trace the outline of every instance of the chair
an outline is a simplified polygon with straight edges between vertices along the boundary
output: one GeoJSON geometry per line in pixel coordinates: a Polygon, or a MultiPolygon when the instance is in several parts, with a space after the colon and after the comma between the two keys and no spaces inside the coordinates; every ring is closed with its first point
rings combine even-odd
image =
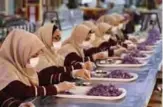
{"type": "Polygon", "coordinates": [[[159,18],[158,13],[157,11],[150,11],[146,12],[141,12],[142,20],[141,19],[141,24],[142,28],[141,26],[141,31],[146,30],[148,26],[151,16],[151,15],[155,14],[156,16],[156,22],[159,28],[159,29],[161,33],[161,27],[159,18]]]}

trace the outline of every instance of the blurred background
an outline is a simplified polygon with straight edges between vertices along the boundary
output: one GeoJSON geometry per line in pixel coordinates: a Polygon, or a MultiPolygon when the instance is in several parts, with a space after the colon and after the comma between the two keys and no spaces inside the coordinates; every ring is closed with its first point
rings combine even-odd
{"type": "Polygon", "coordinates": [[[133,13],[144,18],[139,18],[135,19],[135,25],[141,25],[143,31],[144,29],[145,31],[148,22],[146,22],[143,26],[144,19],[143,21],[140,19],[146,18],[145,21],[148,21],[148,15],[143,15],[148,12],[152,14],[158,13],[157,14],[159,19],[157,19],[161,30],[162,16],[162,0],[0,0],[0,37],[1,39],[5,38],[8,32],[15,28],[19,28],[24,29],[31,32],[35,32],[38,28],[46,23],[56,23],[62,31],[63,35],[63,40],[69,36],[73,27],[78,24],[85,20],[97,20],[100,16],[104,14],[108,14],[116,12],[119,13],[123,13],[130,10],[133,13]]]}

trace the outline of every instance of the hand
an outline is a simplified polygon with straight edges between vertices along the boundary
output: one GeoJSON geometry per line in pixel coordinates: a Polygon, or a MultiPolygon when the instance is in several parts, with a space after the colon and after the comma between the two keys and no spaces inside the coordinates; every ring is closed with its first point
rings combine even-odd
{"type": "Polygon", "coordinates": [[[112,35],[111,38],[112,40],[117,41],[117,37],[114,35],[112,35]]]}
{"type": "Polygon", "coordinates": [[[139,38],[138,42],[136,43],[141,43],[146,41],[146,38],[139,38]]]}
{"type": "Polygon", "coordinates": [[[129,36],[129,40],[130,40],[135,43],[137,43],[138,40],[137,39],[135,36],[129,36]]]}
{"type": "Polygon", "coordinates": [[[90,75],[90,71],[83,69],[78,69],[80,70],[75,70],[72,72],[74,77],[79,78],[86,80],[90,80],[91,76],[90,75]]]}
{"type": "Polygon", "coordinates": [[[29,102],[25,103],[23,103],[18,107],[35,107],[35,105],[33,103],[29,102]]]}
{"type": "Polygon", "coordinates": [[[93,59],[95,60],[102,59],[107,59],[108,57],[108,52],[106,51],[104,52],[100,52],[93,55],[93,59]]]}
{"type": "Polygon", "coordinates": [[[128,50],[133,50],[137,48],[138,47],[134,44],[128,44],[127,46],[128,50]]]}
{"type": "Polygon", "coordinates": [[[90,61],[88,61],[84,63],[82,68],[88,70],[93,70],[94,68],[94,63],[90,61]]]}
{"type": "Polygon", "coordinates": [[[129,40],[125,40],[124,43],[127,44],[133,44],[133,42],[129,40]]]}
{"type": "Polygon", "coordinates": [[[54,85],[57,89],[58,94],[59,92],[63,92],[68,90],[76,86],[74,85],[76,84],[68,82],[64,81],[66,82],[62,82],[56,85],[54,85]]]}
{"type": "Polygon", "coordinates": [[[118,49],[115,49],[114,52],[115,56],[119,56],[123,53],[126,53],[127,51],[127,49],[122,47],[118,49]]]}
{"type": "Polygon", "coordinates": [[[110,49],[114,50],[119,48],[119,46],[117,45],[115,46],[111,46],[110,49]]]}

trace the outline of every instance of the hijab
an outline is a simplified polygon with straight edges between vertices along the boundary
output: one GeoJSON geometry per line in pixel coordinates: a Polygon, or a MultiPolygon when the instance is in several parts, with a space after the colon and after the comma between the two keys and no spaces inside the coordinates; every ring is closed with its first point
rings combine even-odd
{"type": "Polygon", "coordinates": [[[81,45],[82,43],[86,38],[91,30],[91,29],[86,26],[82,24],[78,25],[73,29],[73,30],[71,35],[68,39],[63,42],[62,47],[58,52],[64,57],[66,57],[69,53],[74,52],[83,58],[85,57],[84,55],[83,48],[80,47],[80,43],[81,45]]]}
{"type": "Polygon", "coordinates": [[[84,21],[82,24],[90,28],[91,28],[92,31],[95,31],[96,27],[95,23],[92,22],[94,21],[84,21]]]}
{"type": "MultiPolygon", "coordinates": [[[[119,25],[122,21],[126,20],[124,19],[126,18],[121,15],[116,13],[112,13],[111,15],[116,21],[117,25],[119,25]]],[[[123,34],[121,30],[119,29],[117,29],[117,38],[120,40],[124,41],[124,39],[125,39],[123,34]]]]}
{"type": "Polygon", "coordinates": [[[26,64],[28,63],[29,59],[44,48],[44,46],[40,40],[34,35],[30,33],[23,30],[19,30],[17,29],[10,32],[7,37],[3,43],[1,48],[0,51],[0,72],[1,76],[0,81],[0,91],[10,83],[15,80],[21,81],[23,83],[29,86],[35,85],[39,85],[38,76],[37,77],[37,72],[35,71],[31,68],[26,68],[26,64]]]}
{"type": "Polygon", "coordinates": [[[52,24],[48,24],[43,26],[37,30],[36,34],[41,41],[42,41],[45,46],[44,50],[43,48],[43,53],[44,54],[40,55],[40,61],[36,69],[38,70],[36,71],[39,71],[44,68],[50,66],[54,65],[57,66],[63,66],[63,60],[64,60],[62,56],[60,56],[57,52],[52,46],[52,41],[53,43],[52,38],[53,34],[56,30],[57,29],[56,25],[52,24]]]}
{"type": "Polygon", "coordinates": [[[98,47],[101,43],[105,41],[104,39],[104,35],[110,28],[111,30],[111,26],[109,24],[105,23],[100,23],[98,24],[97,25],[97,29],[96,27],[95,33],[96,37],[92,44],[93,44],[94,47],[98,47]]]}
{"type": "Polygon", "coordinates": [[[116,19],[118,23],[123,23],[121,22],[125,21],[125,17],[124,17],[121,15],[117,13],[112,13],[111,16],[112,16],[116,19]]]}
{"type": "Polygon", "coordinates": [[[97,23],[102,23],[100,22],[108,23],[108,24],[113,26],[117,26],[118,24],[117,20],[111,15],[104,15],[100,17],[97,21],[97,23]]]}

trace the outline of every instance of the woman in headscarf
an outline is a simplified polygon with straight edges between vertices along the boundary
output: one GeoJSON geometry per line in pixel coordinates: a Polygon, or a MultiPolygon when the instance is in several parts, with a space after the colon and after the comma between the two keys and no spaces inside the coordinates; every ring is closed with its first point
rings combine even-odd
{"type": "MultiPolygon", "coordinates": [[[[87,50],[93,47],[91,43],[94,39],[94,35],[92,35],[92,33],[91,29],[86,26],[82,24],[81,24],[77,26],[73,29],[73,31],[71,35],[68,39],[64,41],[62,45],[63,45],[61,49],[58,51],[60,55],[63,55],[61,56],[65,57],[64,64],[65,66],[76,65],[76,64],[87,65],[85,66],[89,65],[88,62],[93,62],[98,59],[101,59],[101,55],[102,57],[103,55],[102,53],[94,52],[88,56],[85,54],[87,50]]],[[[91,63],[90,65],[92,65],[91,63]]]]}
{"type": "MultiPolygon", "coordinates": [[[[34,35],[23,30],[13,30],[13,31],[9,33],[9,34],[2,45],[2,46],[0,50],[0,72],[1,76],[0,81],[0,106],[3,107],[18,107],[22,102],[23,101],[31,97],[55,95],[60,92],[67,90],[75,86],[71,83],[67,82],[61,82],[64,81],[72,81],[73,77],[77,77],[78,72],[74,73],[75,74],[66,72],[67,73],[54,72],[53,66],[43,69],[38,75],[37,73],[33,68],[38,62],[38,56],[41,52],[44,47],[45,47],[39,39],[34,35]]],[[[84,69],[83,71],[78,71],[81,72],[85,73],[84,69]]]]}
{"type": "Polygon", "coordinates": [[[98,22],[97,20],[98,23],[103,22],[108,24],[112,26],[113,26],[111,31],[112,31],[113,34],[116,35],[118,41],[120,41],[124,40],[124,38],[122,32],[120,32],[119,28],[118,30],[119,23],[120,25],[119,20],[116,19],[113,15],[114,14],[111,15],[105,15],[100,17],[102,18],[99,18],[98,22]]]}
{"type": "MultiPolygon", "coordinates": [[[[128,38],[126,34],[125,36],[121,30],[124,29],[125,25],[127,22],[126,20],[128,20],[122,17],[124,16],[120,16],[114,13],[110,15],[107,15],[101,16],[97,22],[97,23],[102,22],[104,22],[110,24],[112,26],[113,26],[111,31],[113,34],[114,35],[115,35],[117,39],[117,43],[123,47],[128,48],[128,46],[125,42],[124,44],[125,39],[129,39],[128,38]],[[126,23],[124,25],[120,23],[123,23],[121,22],[126,23]]],[[[131,46],[132,48],[132,45],[131,46]]]]}
{"type": "Polygon", "coordinates": [[[43,49],[43,54],[42,54],[39,56],[40,58],[39,64],[37,65],[36,69],[40,71],[40,70],[49,66],[53,66],[57,67],[55,68],[56,70],[54,71],[65,72],[70,72],[74,70],[75,69],[81,69],[82,67],[82,66],[78,64],[69,66],[64,66],[64,57],[63,57],[57,53],[58,49],[60,49],[61,45],[61,35],[60,31],[56,25],[54,24],[48,24],[46,25],[45,25],[38,29],[36,33],[35,33],[38,37],[43,43],[45,46],[44,51],[43,49]]]}
{"type": "Polygon", "coordinates": [[[132,32],[128,32],[129,29],[135,29],[133,28],[135,27],[130,25],[131,19],[130,21],[130,16],[125,14],[126,15],[122,15],[115,13],[111,14],[111,16],[112,16],[116,19],[119,24],[118,26],[118,30],[119,34],[122,34],[123,36],[124,37],[120,40],[125,43],[123,43],[124,47],[126,43],[126,47],[130,48],[128,49],[132,48],[136,48],[136,46],[130,44],[134,44],[131,42],[137,42],[136,38],[132,36],[128,36],[129,33],[133,33],[132,32]]]}
{"type": "Polygon", "coordinates": [[[109,56],[117,55],[121,54],[122,52],[126,50],[127,49],[122,48],[120,49],[116,49],[110,48],[117,45],[116,38],[111,32],[112,26],[108,25],[110,24],[104,23],[99,23],[95,29],[95,39],[96,40],[92,41],[93,48],[91,48],[84,53],[88,56],[94,52],[95,52],[96,49],[96,52],[106,52],[106,55],[109,56]],[[118,51],[118,54],[117,53],[118,51]]]}
{"type": "Polygon", "coordinates": [[[91,29],[93,32],[95,36],[95,39],[92,43],[94,47],[96,47],[100,46],[100,44],[104,41],[108,41],[109,39],[109,43],[114,46],[115,44],[116,46],[116,41],[112,41],[117,38],[113,38],[115,37],[113,36],[111,31],[112,27],[112,26],[103,22],[99,23],[96,24],[91,21],[86,21],[82,23],[84,25],[90,28],[91,28],[91,29]]]}

